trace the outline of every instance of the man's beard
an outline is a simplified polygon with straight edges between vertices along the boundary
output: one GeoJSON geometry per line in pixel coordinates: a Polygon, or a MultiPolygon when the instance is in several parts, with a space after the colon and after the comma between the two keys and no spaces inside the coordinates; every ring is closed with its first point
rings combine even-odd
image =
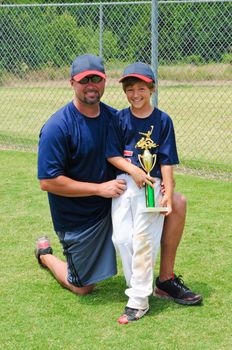
{"type": "Polygon", "coordinates": [[[96,98],[94,99],[89,99],[85,97],[84,100],[85,103],[91,105],[95,104],[100,102],[100,96],[96,96],[96,98]]]}
{"type": "Polygon", "coordinates": [[[100,96],[99,92],[95,92],[95,96],[91,98],[88,97],[86,93],[84,96],[84,102],[87,104],[92,105],[100,102],[100,96]]]}

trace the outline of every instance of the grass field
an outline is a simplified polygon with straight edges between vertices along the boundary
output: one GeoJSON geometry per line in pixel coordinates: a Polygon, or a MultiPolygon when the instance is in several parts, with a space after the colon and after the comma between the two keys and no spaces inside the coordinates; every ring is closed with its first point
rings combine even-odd
{"type": "MultiPolygon", "coordinates": [[[[232,168],[232,145],[231,141],[232,131],[232,70],[229,64],[210,64],[199,66],[189,65],[159,66],[159,79],[158,104],[159,108],[167,112],[173,119],[176,133],[179,155],[182,167],[208,171],[219,174],[221,178],[231,178],[232,168]]],[[[20,81],[13,76],[9,76],[5,84],[1,87],[0,102],[1,107],[0,120],[0,147],[8,149],[25,149],[36,150],[39,130],[52,113],[72,99],[73,93],[68,81],[64,79],[59,81],[46,80],[46,71],[32,73],[24,80],[20,81]]],[[[123,70],[122,66],[107,65],[108,79],[103,101],[119,109],[126,107],[128,103],[117,80],[123,70]]]]}
{"type": "Polygon", "coordinates": [[[36,178],[36,154],[7,151],[0,151],[1,173],[1,205],[0,209],[1,219],[0,223],[1,239],[0,308],[1,312],[0,325],[1,338],[0,350],[48,350],[75,350],[116,350],[120,349],[159,350],[230,350],[232,341],[231,328],[232,319],[231,306],[232,293],[231,284],[232,219],[231,214],[232,184],[226,182],[202,179],[188,176],[176,176],[178,190],[185,194],[188,200],[188,212],[185,232],[177,254],[176,272],[183,274],[185,281],[195,290],[203,294],[205,303],[200,307],[185,307],[166,301],[150,298],[150,313],[140,321],[124,326],[119,325],[116,321],[125,305],[126,299],[124,295],[125,285],[120,265],[118,275],[99,284],[93,294],[85,297],[78,297],[59,286],[49,273],[39,267],[33,255],[34,243],[37,236],[45,233],[49,235],[53,243],[55,254],[62,257],[61,249],[52,228],[46,194],[40,191],[36,178]]]}

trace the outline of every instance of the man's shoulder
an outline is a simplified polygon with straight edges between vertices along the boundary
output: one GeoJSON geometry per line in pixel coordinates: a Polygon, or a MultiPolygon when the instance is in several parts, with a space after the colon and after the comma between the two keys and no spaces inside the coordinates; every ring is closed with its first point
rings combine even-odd
{"type": "Polygon", "coordinates": [[[117,109],[109,105],[102,102],[100,102],[100,105],[102,110],[107,112],[111,114],[112,115],[116,115],[118,111],[117,109]]]}
{"type": "Polygon", "coordinates": [[[70,102],[68,103],[56,111],[51,117],[52,118],[58,118],[65,117],[69,116],[72,112],[74,108],[74,106],[72,102],[70,102]]]}
{"type": "Polygon", "coordinates": [[[39,135],[41,139],[42,135],[45,135],[51,137],[55,137],[55,136],[67,134],[71,124],[70,119],[71,121],[72,108],[72,104],[71,102],[62,107],[53,114],[50,117],[41,128],[39,135]]]}
{"type": "Polygon", "coordinates": [[[125,107],[127,108],[122,109],[117,112],[118,116],[125,115],[126,114],[130,114],[130,107],[125,107]]]}
{"type": "Polygon", "coordinates": [[[68,119],[71,114],[72,108],[72,103],[70,102],[52,114],[46,122],[44,126],[45,127],[53,127],[62,125],[64,121],[68,119]]]}

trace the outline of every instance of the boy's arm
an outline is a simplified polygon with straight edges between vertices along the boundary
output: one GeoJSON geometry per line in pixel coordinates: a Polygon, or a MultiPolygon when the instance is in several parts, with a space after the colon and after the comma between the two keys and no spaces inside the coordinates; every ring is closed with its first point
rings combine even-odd
{"type": "Polygon", "coordinates": [[[140,168],[128,161],[122,157],[118,156],[114,157],[110,157],[106,159],[115,167],[127,173],[133,177],[133,179],[138,187],[140,188],[144,187],[145,183],[146,183],[151,186],[154,187],[154,185],[155,179],[152,177],[148,175],[140,168]]]}
{"type": "Polygon", "coordinates": [[[163,182],[165,188],[165,192],[160,202],[160,205],[169,208],[169,211],[165,214],[166,216],[170,214],[172,210],[172,202],[174,187],[173,171],[173,167],[170,165],[161,165],[161,171],[163,182]]]}

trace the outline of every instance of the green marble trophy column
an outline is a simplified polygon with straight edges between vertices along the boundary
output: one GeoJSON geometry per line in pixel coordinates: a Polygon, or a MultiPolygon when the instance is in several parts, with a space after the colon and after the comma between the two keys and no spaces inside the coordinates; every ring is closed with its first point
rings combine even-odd
{"type": "MultiPolygon", "coordinates": [[[[141,166],[147,173],[150,177],[150,173],[154,167],[156,163],[156,154],[153,154],[148,150],[153,148],[157,148],[158,146],[150,137],[152,133],[154,127],[152,124],[151,129],[151,130],[146,133],[142,132],[138,133],[144,136],[139,140],[135,146],[137,148],[144,150],[143,153],[138,155],[138,158],[141,166]]],[[[146,183],[145,185],[146,207],[144,211],[151,212],[164,212],[168,211],[168,208],[164,207],[160,207],[156,205],[155,200],[155,189],[146,183]]]]}

